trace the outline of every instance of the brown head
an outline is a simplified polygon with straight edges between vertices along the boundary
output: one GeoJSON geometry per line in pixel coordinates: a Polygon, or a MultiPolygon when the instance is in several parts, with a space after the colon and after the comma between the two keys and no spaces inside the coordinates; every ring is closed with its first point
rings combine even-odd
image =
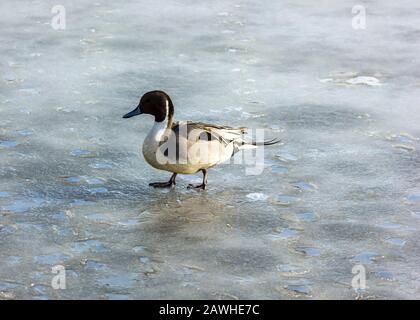
{"type": "Polygon", "coordinates": [[[149,114],[155,116],[155,122],[161,122],[167,119],[169,124],[172,120],[174,109],[172,102],[168,94],[162,91],[156,90],[145,93],[143,96],[142,96],[138,105],[134,110],[124,115],[123,118],[129,118],[137,115],[144,114],[149,114]]]}

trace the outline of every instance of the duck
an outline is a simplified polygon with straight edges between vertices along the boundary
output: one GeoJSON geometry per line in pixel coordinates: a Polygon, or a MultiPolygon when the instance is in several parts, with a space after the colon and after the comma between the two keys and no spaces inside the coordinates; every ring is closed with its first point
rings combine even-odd
{"type": "Polygon", "coordinates": [[[173,172],[168,182],[152,182],[148,185],[157,188],[173,188],[176,184],[176,178],[178,174],[194,174],[202,171],[203,177],[202,182],[198,184],[189,184],[187,188],[193,188],[199,190],[206,190],[208,183],[208,169],[227,161],[239,151],[264,145],[272,145],[281,141],[276,138],[259,142],[245,140],[243,137],[246,133],[247,127],[236,128],[228,126],[192,121],[174,121],[174,105],[169,95],[161,90],[148,91],[141,96],[139,103],[136,108],[122,117],[125,119],[145,114],[154,116],[154,124],[144,140],[142,147],[142,154],[147,163],[156,169],[173,172]]]}

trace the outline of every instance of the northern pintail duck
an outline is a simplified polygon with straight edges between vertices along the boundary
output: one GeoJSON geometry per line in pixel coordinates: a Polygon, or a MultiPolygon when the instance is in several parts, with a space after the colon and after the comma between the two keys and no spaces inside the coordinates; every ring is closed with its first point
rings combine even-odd
{"type": "Polygon", "coordinates": [[[137,107],[132,111],[124,115],[123,118],[130,118],[137,115],[146,114],[154,116],[155,120],[154,125],[144,140],[142,151],[145,160],[154,168],[174,173],[168,182],[155,182],[148,185],[158,188],[174,187],[177,174],[192,174],[201,171],[203,175],[202,184],[190,184],[188,188],[206,189],[207,183],[207,170],[212,167],[228,160],[237,152],[248,147],[254,148],[259,145],[271,145],[279,142],[281,140],[275,139],[258,143],[244,140],[242,136],[246,131],[245,127],[238,128],[191,121],[174,122],[174,107],[169,95],[162,91],[155,90],[145,93],[141,98],[137,107]]]}

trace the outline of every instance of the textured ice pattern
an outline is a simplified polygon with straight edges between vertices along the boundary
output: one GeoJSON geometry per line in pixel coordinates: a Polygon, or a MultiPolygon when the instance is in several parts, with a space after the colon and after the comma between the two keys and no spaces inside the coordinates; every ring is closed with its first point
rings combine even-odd
{"type": "Polygon", "coordinates": [[[55,30],[50,26],[52,1],[2,0],[0,31],[0,299],[51,299],[68,298],[133,299],[137,298],[282,299],[420,298],[420,97],[419,1],[368,1],[366,30],[353,30],[351,9],[355,1],[252,1],[248,0],[184,1],[102,1],[62,0],[67,16],[66,30],[55,30]],[[246,176],[244,165],[225,165],[210,171],[208,192],[186,190],[187,183],[199,181],[200,176],[180,176],[176,190],[156,190],[148,187],[148,182],[168,180],[169,174],[151,169],[139,155],[139,147],[152,124],[152,117],[120,118],[137,104],[140,94],[152,89],[163,89],[173,97],[177,118],[264,129],[268,137],[281,137],[284,143],[265,149],[265,171],[259,176],[246,176]],[[356,293],[351,286],[352,269],[358,263],[366,267],[367,289],[356,293]],[[51,286],[53,265],[65,265],[67,290],[54,290],[51,286]]]}

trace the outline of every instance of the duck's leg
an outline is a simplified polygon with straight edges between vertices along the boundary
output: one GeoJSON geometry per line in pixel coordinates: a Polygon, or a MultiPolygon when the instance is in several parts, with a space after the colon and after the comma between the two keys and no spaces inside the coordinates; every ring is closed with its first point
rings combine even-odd
{"type": "Polygon", "coordinates": [[[167,188],[172,187],[176,185],[175,179],[177,175],[177,173],[173,173],[173,174],[168,182],[157,182],[149,183],[149,186],[151,186],[155,188],[167,188]]]}
{"type": "Polygon", "coordinates": [[[205,190],[206,189],[207,183],[208,174],[206,169],[201,169],[201,170],[203,174],[203,180],[201,184],[190,184],[189,183],[188,188],[193,188],[205,190]]]}

